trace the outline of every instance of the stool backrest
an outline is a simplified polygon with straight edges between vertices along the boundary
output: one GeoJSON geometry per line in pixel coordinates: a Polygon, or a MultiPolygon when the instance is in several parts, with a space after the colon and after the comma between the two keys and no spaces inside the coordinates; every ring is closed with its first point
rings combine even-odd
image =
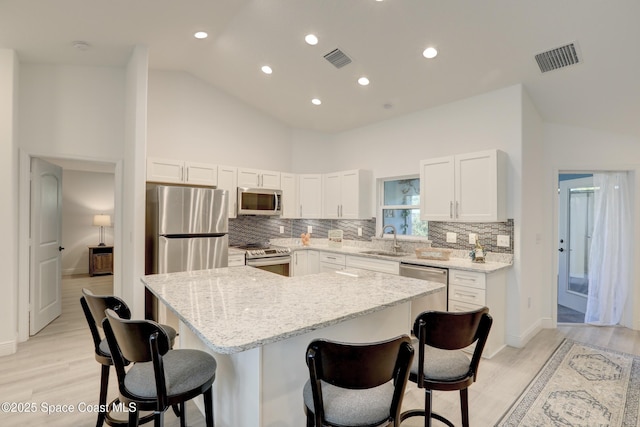
{"type": "Polygon", "coordinates": [[[81,304],[85,305],[86,304],[97,327],[102,328],[102,322],[105,317],[105,310],[110,309],[116,312],[120,318],[129,319],[131,318],[131,313],[126,303],[121,298],[110,295],[95,295],[89,290],[83,287],[82,291],[81,304]]]}

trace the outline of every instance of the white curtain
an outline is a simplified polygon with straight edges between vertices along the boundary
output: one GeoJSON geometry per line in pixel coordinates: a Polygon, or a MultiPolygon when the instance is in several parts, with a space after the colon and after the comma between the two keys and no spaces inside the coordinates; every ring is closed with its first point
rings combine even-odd
{"type": "Polygon", "coordinates": [[[593,180],[595,189],[594,206],[594,226],[589,257],[589,281],[587,307],[585,318],[585,323],[600,325],[614,325],[620,323],[631,279],[632,227],[630,192],[627,172],[615,172],[611,173],[594,173],[593,180]]]}

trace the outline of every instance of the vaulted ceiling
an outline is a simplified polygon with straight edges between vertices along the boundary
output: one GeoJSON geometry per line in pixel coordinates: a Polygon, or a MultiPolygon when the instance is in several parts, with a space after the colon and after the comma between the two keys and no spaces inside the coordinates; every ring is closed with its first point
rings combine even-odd
{"type": "Polygon", "coordinates": [[[489,1],[467,0],[137,0],[0,0],[0,48],[15,49],[21,62],[113,66],[124,66],[135,44],[148,45],[151,69],[184,70],[295,128],[329,132],[338,132],[495,90],[522,82],[545,121],[602,130],[640,137],[640,37],[640,2],[636,0],[493,0],[489,1]],[[582,62],[542,74],[534,58],[536,54],[574,42],[582,62]],[[337,47],[353,61],[338,69],[323,57],[337,47]],[[428,61],[421,54],[427,46],[437,47],[439,56],[428,61]],[[320,41],[314,47],[304,43],[305,34],[315,33],[320,41]],[[192,36],[197,31],[208,31],[209,37],[200,41],[192,36]],[[370,85],[363,87],[356,82],[361,75],[369,78],[370,85]],[[88,43],[88,50],[74,47],[75,40],[88,43]],[[274,73],[265,75],[260,66],[270,65],[274,73]],[[312,105],[311,98],[320,98],[322,105],[312,105]]]}

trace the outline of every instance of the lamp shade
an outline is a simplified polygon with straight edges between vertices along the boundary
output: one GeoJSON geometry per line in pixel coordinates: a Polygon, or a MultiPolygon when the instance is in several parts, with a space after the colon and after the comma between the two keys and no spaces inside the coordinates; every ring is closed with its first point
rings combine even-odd
{"type": "Polygon", "coordinates": [[[93,225],[96,226],[100,226],[107,227],[111,226],[111,219],[110,215],[100,214],[96,215],[94,215],[93,221],[93,225]]]}

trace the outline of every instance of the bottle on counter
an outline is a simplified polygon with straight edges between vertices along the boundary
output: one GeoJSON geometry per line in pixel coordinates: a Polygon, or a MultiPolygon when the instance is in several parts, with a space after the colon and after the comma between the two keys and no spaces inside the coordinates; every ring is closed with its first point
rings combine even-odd
{"type": "Polygon", "coordinates": [[[485,255],[484,253],[484,249],[480,243],[478,238],[476,238],[474,251],[473,252],[473,261],[476,262],[484,262],[485,255]]]}

